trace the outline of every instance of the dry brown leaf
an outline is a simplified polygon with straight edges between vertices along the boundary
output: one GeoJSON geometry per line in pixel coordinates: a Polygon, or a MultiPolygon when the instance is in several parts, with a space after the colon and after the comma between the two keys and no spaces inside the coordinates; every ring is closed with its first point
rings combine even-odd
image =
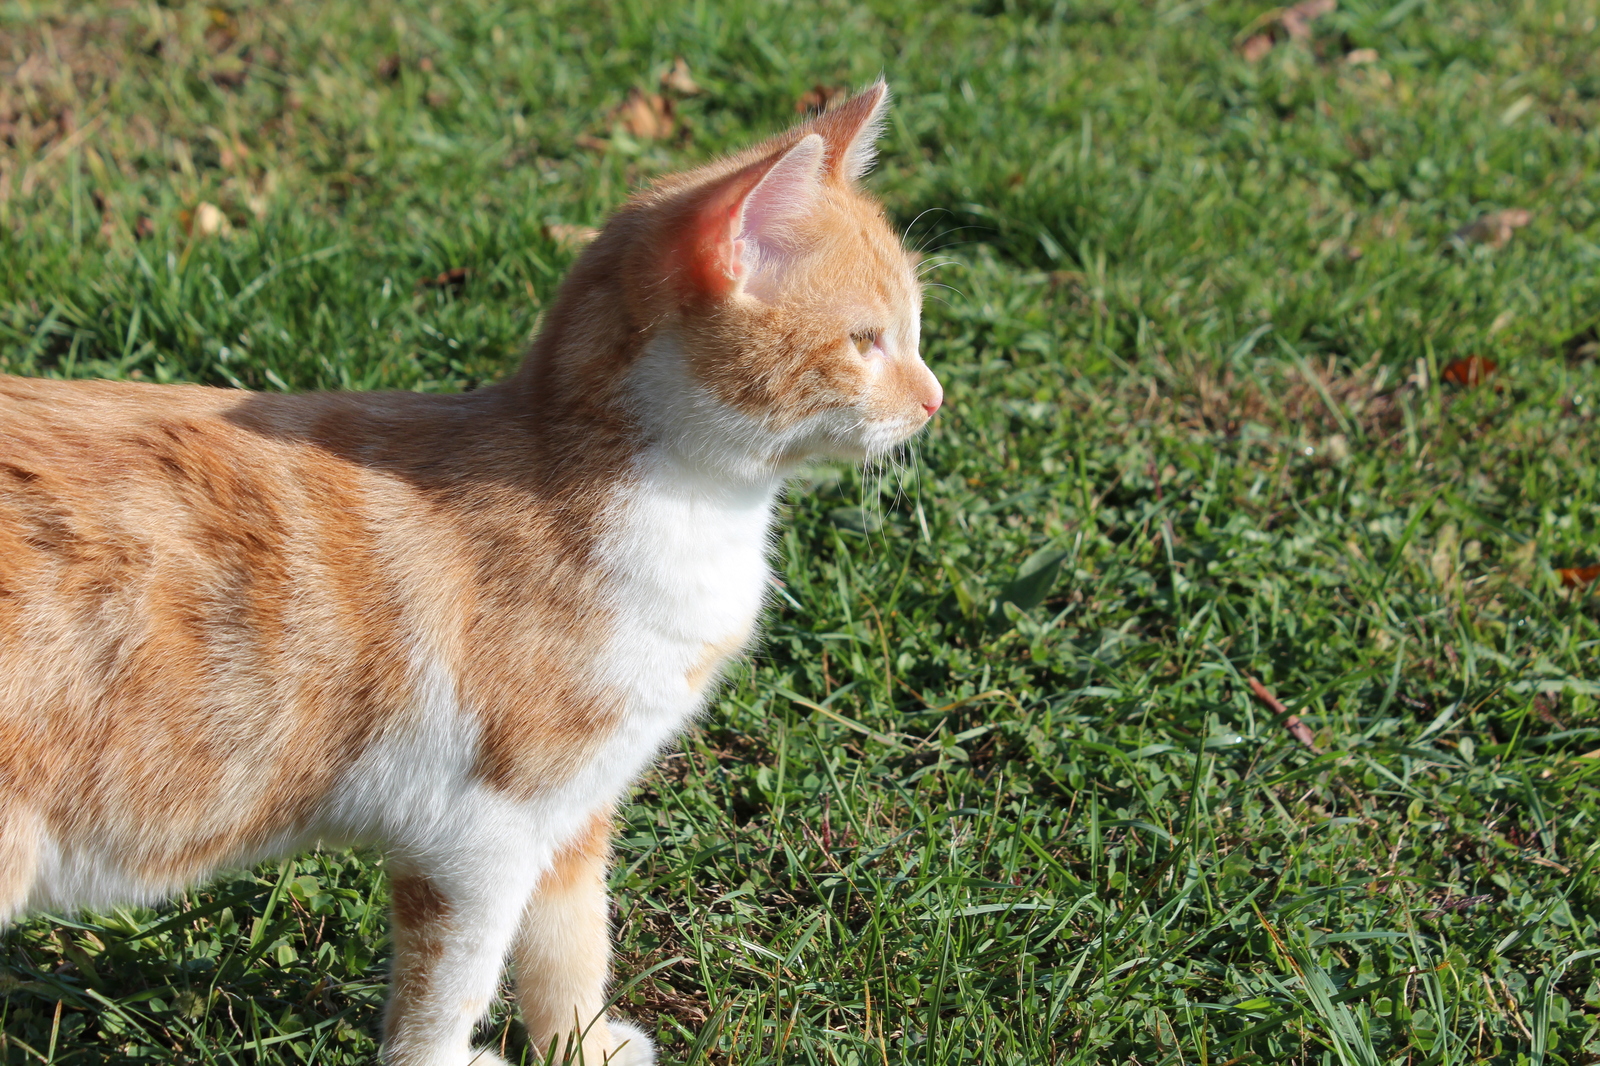
{"type": "Polygon", "coordinates": [[[1380,56],[1376,49],[1368,47],[1355,49],[1345,55],[1342,61],[1346,66],[1355,66],[1369,64],[1377,62],[1380,56]]]}
{"type": "Polygon", "coordinates": [[[628,97],[610,115],[611,120],[630,136],[639,141],[661,140],[671,136],[676,128],[673,103],[670,99],[657,94],[647,94],[636,88],[629,92],[628,97]]]}
{"type": "Polygon", "coordinates": [[[1464,387],[1476,386],[1484,381],[1498,369],[1497,365],[1494,361],[1478,355],[1472,355],[1450,362],[1441,373],[1442,380],[1464,387]]]}
{"type": "Polygon", "coordinates": [[[1297,716],[1290,714],[1283,724],[1286,730],[1301,744],[1315,754],[1320,754],[1321,750],[1315,743],[1314,734],[1297,716]]]}
{"type": "Polygon", "coordinates": [[[1564,587],[1575,588],[1587,587],[1600,578],[1600,564],[1582,567],[1562,568],[1556,570],[1564,587]]]}
{"type": "Polygon", "coordinates": [[[1299,0],[1301,1],[1283,10],[1278,19],[1289,37],[1299,40],[1307,39],[1311,36],[1310,23],[1334,11],[1337,7],[1337,0],[1299,0]]]}
{"type": "Polygon", "coordinates": [[[1527,209],[1515,208],[1489,213],[1455,231],[1453,236],[1466,242],[1487,244],[1496,249],[1508,244],[1515,230],[1530,224],[1533,216],[1527,209]]]}
{"type": "Polygon", "coordinates": [[[660,85],[663,90],[672,91],[684,96],[693,96],[703,91],[693,78],[684,57],[678,56],[669,70],[664,73],[660,79],[660,85]]]}
{"type": "Polygon", "coordinates": [[[1246,39],[1240,46],[1240,54],[1248,62],[1257,62],[1270,52],[1274,45],[1273,39],[1270,33],[1257,33],[1246,39]]]}
{"type": "Polygon", "coordinates": [[[457,291],[463,290],[471,273],[470,268],[456,267],[442,272],[434,277],[419,279],[415,286],[418,291],[427,288],[439,288],[457,291]]]}
{"type": "Polygon", "coordinates": [[[219,151],[219,163],[223,169],[232,170],[249,157],[251,153],[248,147],[241,141],[236,139],[230,143],[221,143],[219,151]]]}
{"type": "Polygon", "coordinates": [[[849,95],[848,88],[841,86],[829,86],[818,83],[801,95],[796,101],[795,108],[796,113],[820,112],[828,110],[847,99],[849,95]]]}
{"type": "Polygon", "coordinates": [[[544,226],[543,231],[547,239],[568,250],[576,250],[591,242],[599,235],[599,231],[592,227],[574,224],[552,223],[544,226]]]}
{"type": "Polygon", "coordinates": [[[1273,11],[1256,20],[1253,31],[1239,46],[1240,55],[1248,62],[1257,62],[1266,56],[1280,39],[1307,40],[1311,35],[1311,23],[1337,9],[1337,0],[1301,0],[1291,6],[1273,11]]]}

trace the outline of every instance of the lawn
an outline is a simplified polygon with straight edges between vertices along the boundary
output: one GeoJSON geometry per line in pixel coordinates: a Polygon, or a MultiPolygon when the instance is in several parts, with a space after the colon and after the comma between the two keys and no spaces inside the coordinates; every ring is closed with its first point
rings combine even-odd
{"type": "MultiPolygon", "coordinates": [[[[1584,1064],[1600,1062],[1600,607],[1591,584],[1600,560],[1600,14],[1591,2],[1344,1],[1283,11],[1242,2],[696,3],[79,3],[0,0],[0,371],[290,389],[467,389],[509,371],[588,227],[642,182],[779,129],[806,106],[885,72],[898,98],[872,184],[912,243],[934,257],[923,347],[950,400],[909,455],[875,470],[819,467],[790,493],[765,637],[698,728],[643,781],[624,817],[615,872],[619,1010],[655,1029],[667,1062],[729,1064],[1584,1064]]],[[[33,917],[0,939],[0,1063],[372,1063],[388,954],[384,862],[372,853],[318,852],[224,878],[162,908],[33,917]]],[[[520,1033],[504,996],[486,1036],[518,1054],[520,1033]]]]}

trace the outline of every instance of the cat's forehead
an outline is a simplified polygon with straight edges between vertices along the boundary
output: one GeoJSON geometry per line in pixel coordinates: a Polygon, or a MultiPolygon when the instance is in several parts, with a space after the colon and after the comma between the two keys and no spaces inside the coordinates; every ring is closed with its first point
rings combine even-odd
{"type": "Polygon", "coordinates": [[[848,296],[892,307],[915,301],[919,291],[913,262],[900,237],[876,203],[853,191],[831,198],[827,210],[818,213],[816,220],[817,252],[811,259],[817,272],[830,276],[835,297],[848,296]]]}

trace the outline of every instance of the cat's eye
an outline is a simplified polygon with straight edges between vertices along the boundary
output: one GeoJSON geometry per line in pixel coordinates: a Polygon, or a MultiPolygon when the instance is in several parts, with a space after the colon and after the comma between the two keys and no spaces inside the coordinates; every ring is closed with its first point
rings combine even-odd
{"type": "Polygon", "coordinates": [[[851,334],[851,339],[858,354],[866,357],[878,343],[879,335],[878,331],[867,331],[851,334]]]}

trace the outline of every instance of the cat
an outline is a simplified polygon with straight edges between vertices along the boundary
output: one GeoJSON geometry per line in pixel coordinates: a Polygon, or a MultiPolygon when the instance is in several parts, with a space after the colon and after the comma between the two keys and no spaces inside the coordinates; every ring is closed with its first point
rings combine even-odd
{"type": "Polygon", "coordinates": [[[919,356],[921,295],[913,258],[858,180],[871,165],[889,96],[882,79],[846,102],[739,154],[663,180],[628,200],[575,262],[521,368],[504,382],[460,395],[353,393],[271,395],[204,387],[0,378],[0,925],[28,910],[160,899],[219,870],[323,843],[379,846],[391,869],[394,956],[382,1051],[390,1066],[459,1066],[503,1061],[470,1045],[509,955],[531,1046],[614,1066],[653,1063],[652,1041],[635,1025],[603,1016],[610,965],[606,872],[614,807],[632,782],[704,706],[725,663],[750,643],[765,594],[775,503],[786,481],[807,459],[880,457],[922,429],[942,403],[942,388],[919,356]]]}

